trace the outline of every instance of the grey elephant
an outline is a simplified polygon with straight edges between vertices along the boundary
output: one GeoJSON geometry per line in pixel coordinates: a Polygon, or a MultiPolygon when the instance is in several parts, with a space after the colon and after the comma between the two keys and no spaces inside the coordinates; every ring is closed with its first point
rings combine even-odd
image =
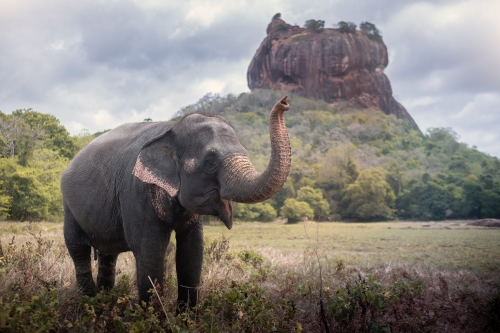
{"type": "Polygon", "coordinates": [[[176,122],[147,122],[122,125],[98,137],[77,154],[63,173],[61,183],[64,211],[64,235],[67,248],[74,262],[78,286],[88,295],[94,295],[96,291],[91,268],[91,246],[97,251],[98,259],[97,288],[112,289],[115,281],[115,266],[119,253],[132,251],[136,260],[137,281],[140,301],[148,301],[150,297],[148,290],[152,288],[149,278],[160,283],[163,281],[165,253],[174,229],[176,238],[176,268],[178,280],[177,310],[182,311],[197,303],[197,288],[199,284],[203,257],[203,231],[199,215],[211,215],[219,217],[229,230],[232,226],[232,215],[231,201],[246,203],[257,203],[272,197],[283,185],[289,173],[291,160],[290,144],[284,121],[284,112],[290,108],[285,96],[272,108],[269,127],[272,150],[269,164],[263,172],[257,172],[248,157],[248,153],[239,141],[234,128],[222,116],[214,115],[189,114],[176,122]]]}

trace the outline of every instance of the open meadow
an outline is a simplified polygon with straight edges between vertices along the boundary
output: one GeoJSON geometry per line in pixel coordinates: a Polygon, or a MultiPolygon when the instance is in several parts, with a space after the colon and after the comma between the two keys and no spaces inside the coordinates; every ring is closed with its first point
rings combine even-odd
{"type": "Polygon", "coordinates": [[[79,295],[76,289],[73,265],[64,245],[61,223],[24,223],[0,222],[0,331],[22,332],[26,331],[123,332],[162,331],[171,332],[409,332],[498,332],[500,327],[500,228],[470,226],[464,221],[446,222],[317,223],[309,222],[295,224],[236,222],[232,230],[228,230],[220,223],[205,225],[205,259],[200,290],[200,304],[187,314],[175,317],[176,285],[174,250],[168,253],[164,293],[161,297],[163,309],[156,294],[152,303],[144,308],[136,304],[135,263],[131,253],[120,254],[117,266],[117,286],[110,292],[102,291],[94,298],[79,295]]]}

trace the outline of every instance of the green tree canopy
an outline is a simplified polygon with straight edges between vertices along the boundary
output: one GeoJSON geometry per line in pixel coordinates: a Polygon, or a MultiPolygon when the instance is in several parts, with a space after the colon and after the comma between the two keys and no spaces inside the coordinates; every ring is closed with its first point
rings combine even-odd
{"type": "Polygon", "coordinates": [[[447,216],[448,212],[453,213],[451,206],[453,196],[448,192],[446,188],[428,179],[426,182],[418,182],[412,186],[409,190],[405,190],[396,200],[396,207],[401,218],[428,220],[444,220],[447,216]]]}
{"type": "Polygon", "coordinates": [[[339,21],[336,26],[342,34],[343,33],[356,33],[356,29],[357,25],[355,23],[351,22],[339,21]]]}
{"type": "Polygon", "coordinates": [[[235,218],[245,221],[262,221],[267,222],[275,220],[277,216],[277,212],[269,203],[263,202],[264,203],[248,204],[244,204],[238,203],[235,205],[233,213],[235,218]]]}
{"type": "Polygon", "coordinates": [[[361,31],[370,39],[377,42],[383,42],[382,37],[379,30],[378,29],[375,25],[369,22],[361,22],[360,27],[361,31]]]}
{"type": "Polygon", "coordinates": [[[328,202],[324,198],[322,191],[319,189],[315,189],[309,186],[302,186],[297,192],[297,200],[300,201],[307,202],[314,212],[314,218],[317,220],[325,220],[328,216],[330,210],[328,202]]]}
{"type": "Polygon", "coordinates": [[[58,152],[59,155],[68,158],[72,158],[77,152],[69,133],[64,126],[61,125],[59,121],[55,116],[38,112],[31,109],[18,109],[12,113],[12,116],[21,118],[25,123],[33,132],[40,131],[44,133],[43,138],[44,144],[43,142],[44,147],[58,152]]]}
{"type": "Polygon", "coordinates": [[[314,32],[320,32],[324,30],[324,26],[325,22],[324,20],[318,20],[310,19],[305,22],[304,27],[314,32]]]}
{"type": "Polygon", "coordinates": [[[289,198],[285,200],[280,212],[280,216],[287,218],[289,223],[295,223],[299,221],[301,217],[306,217],[310,219],[314,218],[314,212],[307,202],[299,201],[293,198],[289,198]]]}
{"type": "Polygon", "coordinates": [[[342,200],[342,204],[344,208],[341,214],[346,217],[350,218],[354,218],[362,220],[378,220],[391,219],[393,215],[391,208],[394,202],[395,198],[394,192],[387,182],[383,171],[376,168],[362,170],[359,175],[356,181],[348,186],[345,191],[345,194],[342,200]]]}

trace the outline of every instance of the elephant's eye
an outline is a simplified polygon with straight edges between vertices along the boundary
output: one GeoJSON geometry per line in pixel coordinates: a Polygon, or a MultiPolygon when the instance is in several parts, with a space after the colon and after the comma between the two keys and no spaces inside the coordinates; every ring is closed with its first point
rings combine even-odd
{"type": "Polygon", "coordinates": [[[216,157],[214,156],[209,156],[205,159],[204,163],[204,167],[206,171],[211,172],[215,171],[218,165],[218,161],[216,157]]]}

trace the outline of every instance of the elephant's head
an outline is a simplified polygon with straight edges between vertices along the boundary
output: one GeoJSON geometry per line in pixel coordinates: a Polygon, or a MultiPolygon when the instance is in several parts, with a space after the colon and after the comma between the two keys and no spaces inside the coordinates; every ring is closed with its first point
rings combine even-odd
{"type": "Polygon", "coordinates": [[[172,129],[148,142],[142,149],[137,159],[133,174],[144,182],[154,184],[164,189],[170,198],[176,197],[182,206],[196,214],[218,216],[230,230],[232,226],[232,214],[231,201],[246,203],[257,203],[272,197],[283,185],[290,171],[291,156],[290,145],[283,115],[289,108],[286,96],[273,106],[270,116],[270,133],[272,150],[270,161],[266,169],[260,173],[256,171],[248,157],[248,153],[239,141],[234,128],[222,116],[206,116],[198,114],[191,114],[181,119],[172,129]]]}

